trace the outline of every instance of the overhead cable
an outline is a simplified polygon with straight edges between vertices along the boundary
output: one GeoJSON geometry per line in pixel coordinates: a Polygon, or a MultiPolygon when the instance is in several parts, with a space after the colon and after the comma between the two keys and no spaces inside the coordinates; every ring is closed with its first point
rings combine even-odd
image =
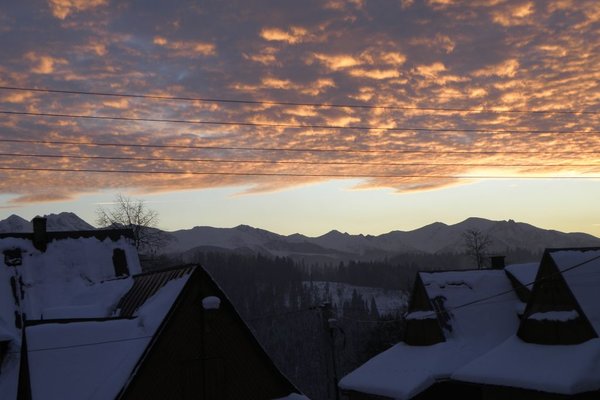
{"type": "Polygon", "coordinates": [[[448,112],[490,113],[499,114],[506,113],[529,114],[584,114],[599,115],[600,111],[586,110],[562,109],[517,109],[495,108],[470,108],[448,107],[409,106],[365,104],[339,103],[309,102],[295,102],[264,100],[230,99],[221,98],[177,96],[150,94],[120,93],[111,92],[89,91],[11,86],[0,86],[0,90],[22,91],[43,93],[66,94],[112,97],[180,101],[190,101],[199,102],[244,104],[278,106],[301,106],[331,108],[347,108],[370,109],[398,110],[415,111],[448,112]]]}
{"type": "Polygon", "coordinates": [[[503,130],[476,128],[448,128],[426,127],[390,127],[359,125],[341,125],[274,123],[256,122],[177,119],[134,117],[61,113],[39,112],[0,110],[0,114],[36,117],[67,118],[74,119],[137,122],[167,123],[197,125],[207,125],[230,126],[274,128],[299,129],[338,130],[376,131],[393,132],[434,132],[438,133],[443,132],[448,133],[452,132],[469,133],[506,134],[599,134],[600,131],[594,130],[545,130],[535,129],[503,130]]]}

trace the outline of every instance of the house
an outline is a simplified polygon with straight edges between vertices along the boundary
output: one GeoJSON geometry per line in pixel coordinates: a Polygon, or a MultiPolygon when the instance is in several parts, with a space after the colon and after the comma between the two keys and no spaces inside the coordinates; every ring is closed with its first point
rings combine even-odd
{"type": "Polygon", "coordinates": [[[516,311],[520,302],[504,269],[472,270],[421,272],[417,274],[406,318],[406,331],[405,340],[373,358],[341,380],[338,385],[350,400],[401,399],[437,399],[441,396],[452,398],[477,398],[480,389],[476,386],[454,382],[450,378],[455,371],[500,344],[516,331],[519,321],[516,311]]]}
{"type": "Polygon", "coordinates": [[[514,398],[553,399],[596,399],[600,397],[600,248],[570,248],[566,249],[547,249],[542,257],[531,295],[517,331],[504,342],[483,356],[462,367],[454,373],[453,380],[475,384],[481,387],[483,399],[514,398]]]}
{"type": "Polygon", "coordinates": [[[375,357],[341,380],[340,385],[350,399],[426,399],[454,395],[459,398],[494,400],[522,398],[533,399],[600,399],[600,248],[570,248],[566,249],[546,249],[540,263],[511,265],[501,270],[492,270],[419,273],[413,291],[407,321],[406,340],[375,357]]]}
{"type": "Polygon", "coordinates": [[[186,399],[249,399],[304,398],[271,361],[220,288],[201,267],[193,265],[142,273],[131,237],[131,232],[120,230],[68,232],[46,232],[43,219],[35,219],[33,234],[0,234],[0,248],[4,255],[4,263],[0,268],[0,398],[5,399],[186,399]]]}

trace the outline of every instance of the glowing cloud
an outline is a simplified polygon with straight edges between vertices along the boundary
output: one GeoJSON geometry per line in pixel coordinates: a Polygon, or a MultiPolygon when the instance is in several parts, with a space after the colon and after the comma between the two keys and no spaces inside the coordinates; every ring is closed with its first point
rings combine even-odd
{"type": "Polygon", "coordinates": [[[71,14],[84,11],[95,8],[99,6],[105,5],[109,2],[106,0],[49,0],[49,4],[52,11],[52,13],[55,17],[63,20],[71,14]]]}

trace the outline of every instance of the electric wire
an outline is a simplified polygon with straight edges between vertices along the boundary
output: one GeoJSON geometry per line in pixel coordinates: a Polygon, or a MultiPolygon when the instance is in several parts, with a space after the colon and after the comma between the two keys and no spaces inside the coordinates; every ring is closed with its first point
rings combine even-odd
{"type": "Polygon", "coordinates": [[[580,114],[599,115],[600,111],[564,109],[563,110],[519,109],[489,108],[432,107],[414,106],[383,105],[363,104],[339,103],[307,102],[294,102],[262,100],[228,99],[223,98],[193,97],[144,94],[89,91],[40,88],[12,86],[0,86],[0,90],[21,91],[43,93],[66,94],[110,97],[131,98],[161,100],[207,102],[210,103],[221,103],[244,104],[278,106],[303,106],[323,108],[344,108],[398,110],[413,111],[446,112],[493,113],[498,114],[508,113],[525,114],[580,114]]]}
{"type": "Polygon", "coordinates": [[[392,162],[345,161],[320,161],[298,160],[276,160],[230,159],[196,158],[153,157],[117,156],[106,156],[84,155],[66,154],[8,153],[0,152],[0,157],[35,158],[60,158],[82,160],[103,160],[126,161],[177,162],[211,163],[224,164],[281,164],[304,165],[347,165],[370,166],[451,166],[478,167],[527,167],[531,168],[546,167],[571,167],[600,168],[600,164],[537,164],[529,163],[525,164],[507,163],[454,163],[438,162],[434,163],[430,162],[404,162],[400,163],[392,162]]]}
{"type": "Polygon", "coordinates": [[[87,142],[63,140],[14,139],[4,138],[0,138],[0,143],[19,143],[40,144],[109,147],[146,148],[165,149],[206,150],[246,151],[285,152],[294,152],[335,153],[391,154],[488,154],[492,155],[497,154],[521,154],[525,155],[540,154],[550,155],[569,154],[600,154],[600,150],[574,150],[570,151],[560,150],[455,150],[407,149],[364,149],[344,148],[340,149],[322,148],[298,147],[273,147],[251,146],[232,146],[198,145],[156,144],[132,143],[104,142],[87,142]]]}
{"type": "Polygon", "coordinates": [[[22,111],[0,110],[0,114],[8,115],[79,119],[90,120],[102,120],[136,122],[169,123],[179,124],[204,125],[280,128],[301,129],[338,130],[376,131],[393,132],[425,132],[438,133],[443,132],[502,134],[600,134],[599,130],[552,130],[534,129],[504,130],[477,128],[446,128],[424,127],[390,127],[359,125],[335,125],[313,124],[274,123],[258,122],[234,121],[199,120],[158,118],[114,116],[87,114],[78,114],[22,111]]]}
{"type": "Polygon", "coordinates": [[[563,176],[557,175],[553,176],[533,175],[478,175],[408,174],[385,174],[345,173],[318,173],[274,172],[248,172],[226,171],[196,171],[174,170],[134,170],[124,169],[74,168],[30,167],[12,167],[0,166],[0,170],[11,171],[61,172],[94,173],[99,173],[165,175],[179,175],[250,176],[289,177],[324,178],[338,178],[342,179],[351,178],[419,178],[442,179],[463,179],[468,180],[472,179],[477,180],[506,179],[529,180],[537,179],[548,180],[573,180],[600,179],[600,175],[567,175],[563,176]]]}

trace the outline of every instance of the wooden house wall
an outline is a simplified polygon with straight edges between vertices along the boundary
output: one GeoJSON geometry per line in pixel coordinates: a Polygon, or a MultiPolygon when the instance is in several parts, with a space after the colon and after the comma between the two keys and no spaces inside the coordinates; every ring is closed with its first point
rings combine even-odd
{"type": "Polygon", "coordinates": [[[271,399],[285,396],[297,390],[278,370],[254,338],[233,307],[209,276],[199,267],[191,276],[169,318],[163,325],[160,332],[128,385],[121,395],[121,399],[187,399],[206,400],[271,399]],[[203,310],[202,298],[215,295],[221,299],[221,307],[217,310],[203,310]]]}

